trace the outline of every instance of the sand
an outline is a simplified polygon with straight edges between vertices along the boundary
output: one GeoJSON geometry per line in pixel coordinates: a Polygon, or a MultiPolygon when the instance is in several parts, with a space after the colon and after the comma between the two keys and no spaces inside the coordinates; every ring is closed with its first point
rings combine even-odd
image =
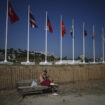
{"type": "Polygon", "coordinates": [[[105,81],[94,81],[87,84],[79,83],[74,83],[60,84],[59,91],[58,90],[59,95],[58,96],[54,96],[50,93],[42,94],[38,94],[28,95],[23,98],[22,97],[17,91],[16,89],[10,90],[1,90],[0,93],[0,105],[105,105],[105,81]]]}
{"type": "Polygon", "coordinates": [[[32,97],[27,97],[22,101],[20,105],[105,105],[105,95],[98,96],[96,95],[82,95],[84,96],[74,95],[60,96],[61,95],[57,96],[48,95],[48,96],[35,97],[31,96],[32,97]]]}

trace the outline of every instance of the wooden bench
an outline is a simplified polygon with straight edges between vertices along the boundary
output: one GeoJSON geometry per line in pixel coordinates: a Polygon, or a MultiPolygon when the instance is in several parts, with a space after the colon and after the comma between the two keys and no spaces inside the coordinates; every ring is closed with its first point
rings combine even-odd
{"type": "MultiPolygon", "coordinates": [[[[52,91],[51,90],[51,87],[45,86],[41,86],[38,80],[18,80],[16,83],[16,86],[18,91],[23,97],[28,94],[36,93],[40,93],[38,92],[42,93],[48,90],[52,91]],[[37,84],[37,86],[31,86],[31,85],[33,81],[35,81],[37,84]]],[[[59,85],[52,86],[55,88],[55,89],[57,92],[58,86],[59,85]]]]}
{"type": "Polygon", "coordinates": [[[18,91],[23,97],[28,94],[37,93],[41,92],[42,93],[44,92],[42,91],[49,89],[49,87],[45,86],[41,86],[37,80],[19,80],[16,82],[16,86],[18,91]],[[34,87],[31,86],[32,82],[33,81],[37,82],[37,86],[32,86],[34,87]]]}

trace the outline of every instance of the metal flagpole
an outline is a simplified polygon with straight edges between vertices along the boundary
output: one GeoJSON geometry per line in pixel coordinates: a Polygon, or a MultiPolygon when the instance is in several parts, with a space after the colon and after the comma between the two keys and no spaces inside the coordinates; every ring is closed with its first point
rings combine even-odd
{"type": "Polygon", "coordinates": [[[62,15],[61,17],[61,21],[60,22],[61,24],[60,29],[61,27],[60,36],[60,61],[62,64],[62,15]]]}
{"type": "Polygon", "coordinates": [[[6,20],[6,31],[5,44],[5,58],[4,62],[7,62],[7,45],[8,33],[8,0],[7,1],[7,7],[6,20]]]}
{"type": "Polygon", "coordinates": [[[85,63],[85,37],[84,39],[85,35],[84,37],[85,32],[84,34],[85,29],[84,26],[85,28],[85,23],[83,23],[83,63],[85,63]]]}
{"type": "Polygon", "coordinates": [[[45,33],[45,63],[47,63],[47,28],[48,30],[47,25],[47,10],[46,13],[46,20],[45,33]]]}
{"type": "Polygon", "coordinates": [[[103,64],[104,62],[104,28],[102,28],[102,38],[103,50],[103,64]]]}
{"type": "Polygon", "coordinates": [[[27,42],[27,63],[29,63],[29,18],[30,6],[28,4],[28,35],[27,39],[28,37],[27,42]]]}
{"type": "Polygon", "coordinates": [[[94,64],[95,62],[95,40],[94,36],[95,32],[94,25],[93,26],[93,54],[94,64]]]}
{"type": "Polygon", "coordinates": [[[72,46],[73,50],[73,64],[74,62],[74,20],[72,20],[72,22],[73,28],[72,26],[73,30],[73,36],[72,41],[73,45],[72,43],[73,47],[72,46]]]}

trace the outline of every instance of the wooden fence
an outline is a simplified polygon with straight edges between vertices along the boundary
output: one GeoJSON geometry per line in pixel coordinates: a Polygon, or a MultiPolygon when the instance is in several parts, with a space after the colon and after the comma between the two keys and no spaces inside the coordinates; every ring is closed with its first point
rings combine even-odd
{"type": "Polygon", "coordinates": [[[48,73],[51,78],[53,78],[54,81],[58,83],[68,83],[66,82],[70,83],[73,82],[82,81],[86,82],[92,80],[105,80],[105,65],[78,65],[74,66],[76,65],[70,66],[71,65],[59,66],[37,66],[39,65],[35,66],[20,66],[16,65],[18,66],[12,65],[13,66],[7,65],[0,65],[0,89],[11,89],[16,87],[16,82],[17,80],[34,79],[38,79],[40,74],[43,71],[41,70],[47,69],[48,73]]]}

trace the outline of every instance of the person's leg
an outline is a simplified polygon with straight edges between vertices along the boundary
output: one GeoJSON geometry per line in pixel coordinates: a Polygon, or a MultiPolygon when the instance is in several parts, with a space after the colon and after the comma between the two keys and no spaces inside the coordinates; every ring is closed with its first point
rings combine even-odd
{"type": "Polygon", "coordinates": [[[54,87],[51,87],[52,91],[53,94],[55,92],[54,87]]]}
{"type": "Polygon", "coordinates": [[[54,87],[52,87],[52,95],[58,95],[55,91],[54,87]]]}
{"type": "Polygon", "coordinates": [[[43,86],[47,86],[51,87],[52,94],[54,95],[58,95],[59,94],[55,93],[55,91],[54,87],[50,85],[51,81],[49,79],[48,81],[44,81],[40,84],[43,86]]]}

